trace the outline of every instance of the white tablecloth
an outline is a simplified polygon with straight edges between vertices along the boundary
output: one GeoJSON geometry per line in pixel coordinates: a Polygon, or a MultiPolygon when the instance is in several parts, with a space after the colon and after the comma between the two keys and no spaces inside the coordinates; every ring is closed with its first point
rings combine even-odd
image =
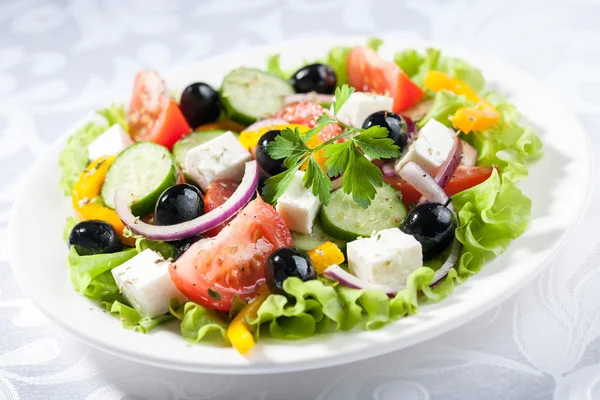
{"type": "Polygon", "coordinates": [[[409,349],[359,363],[322,370],[263,377],[212,376],[174,372],[128,362],[91,349],[50,323],[34,308],[17,287],[6,259],[6,225],[12,202],[24,172],[65,129],[85,113],[129,87],[135,70],[152,67],[163,71],[178,64],[246,46],[307,35],[363,34],[370,35],[392,31],[412,31],[415,36],[467,47],[504,60],[538,77],[578,115],[589,133],[596,152],[600,149],[600,2],[596,0],[486,1],[310,0],[261,0],[176,2],[172,1],[86,1],[0,0],[0,233],[0,323],[0,399],[130,399],[382,399],[600,399],[600,257],[598,190],[594,189],[592,200],[584,218],[544,274],[510,300],[467,325],[409,349]]]}

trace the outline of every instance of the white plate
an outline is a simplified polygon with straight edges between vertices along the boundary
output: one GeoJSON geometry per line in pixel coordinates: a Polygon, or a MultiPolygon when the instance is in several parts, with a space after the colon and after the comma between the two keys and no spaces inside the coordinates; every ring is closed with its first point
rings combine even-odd
{"type": "MultiPolygon", "coordinates": [[[[563,241],[585,206],[592,175],[590,147],[579,123],[554,96],[532,78],[506,65],[456,49],[446,49],[448,53],[462,57],[481,68],[489,82],[498,87],[516,104],[527,120],[540,134],[545,146],[545,158],[531,166],[529,178],[520,185],[533,202],[532,222],[527,232],[512,244],[507,252],[486,266],[482,272],[459,287],[451,297],[437,304],[423,306],[417,315],[397,321],[378,331],[355,331],[316,336],[302,341],[261,341],[249,358],[242,357],[234,349],[209,345],[190,345],[178,334],[176,324],[145,335],[124,330],[118,321],[72,289],[65,265],[67,250],[61,238],[65,217],[71,214],[69,200],[56,188],[59,180],[58,157],[69,132],[58,141],[51,151],[35,165],[14,205],[9,228],[10,258],[14,273],[23,289],[50,319],[85,342],[116,355],[146,363],[175,369],[219,373],[271,373],[316,368],[350,362],[397,350],[431,338],[471,320],[508,297],[537,274],[563,241]]],[[[363,43],[364,38],[320,38],[266,46],[227,54],[182,67],[168,74],[167,78],[170,88],[180,90],[193,81],[206,81],[217,86],[226,72],[240,65],[262,67],[266,56],[278,52],[290,67],[323,54],[334,45],[363,43]]],[[[424,47],[424,43],[412,43],[390,36],[379,52],[390,60],[393,52],[406,47],[424,47]]]]}

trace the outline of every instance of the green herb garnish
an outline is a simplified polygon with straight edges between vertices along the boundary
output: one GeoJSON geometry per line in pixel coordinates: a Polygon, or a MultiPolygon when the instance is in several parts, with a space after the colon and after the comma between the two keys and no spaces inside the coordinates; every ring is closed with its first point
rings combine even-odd
{"type": "Polygon", "coordinates": [[[383,182],[381,170],[367,159],[364,154],[374,159],[400,157],[400,150],[388,136],[387,128],[376,126],[365,129],[353,128],[339,121],[337,115],[342,106],[355,90],[347,85],[337,88],[333,105],[334,119],[323,113],[315,127],[303,134],[296,129],[285,128],[277,138],[267,146],[267,150],[273,159],[284,159],[284,164],[287,170],[266,180],[262,196],[268,201],[274,204],[285,191],[295,174],[306,161],[309,161],[303,180],[305,188],[311,188],[312,193],[326,206],[329,202],[332,185],[330,179],[343,173],[341,189],[347,194],[351,194],[354,201],[362,208],[367,208],[376,194],[376,187],[381,187],[383,182]],[[306,142],[326,126],[335,123],[347,129],[346,131],[312,149],[307,146],[306,142]],[[326,173],[322,170],[314,159],[314,154],[323,148],[326,159],[326,173]],[[341,143],[335,143],[339,138],[349,137],[348,141],[341,143]]]}

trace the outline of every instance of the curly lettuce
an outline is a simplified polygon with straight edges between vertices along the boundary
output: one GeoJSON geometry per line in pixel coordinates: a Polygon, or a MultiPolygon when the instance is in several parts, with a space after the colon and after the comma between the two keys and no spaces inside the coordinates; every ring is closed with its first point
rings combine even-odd
{"type": "MultiPolygon", "coordinates": [[[[140,252],[148,248],[158,251],[162,250],[168,254],[169,248],[172,255],[172,245],[162,242],[145,241],[136,248],[127,249],[116,253],[82,256],[78,254],[74,247],[70,248],[67,262],[73,287],[78,292],[100,304],[106,311],[117,315],[124,328],[144,333],[148,332],[160,324],[173,319],[173,315],[167,315],[152,319],[146,317],[133,308],[122,295],[112,275],[111,270],[132,258],[140,252]]],[[[74,219],[68,219],[65,228],[65,232],[70,231],[69,226],[75,223],[74,219]]]]}
{"type": "Polygon", "coordinates": [[[490,178],[479,185],[457,194],[453,198],[453,203],[457,209],[460,225],[456,231],[456,237],[463,245],[463,249],[457,270],[459,281],[463,281],[472,275],[480,271],[483,265],[505,251],[510,243],[524,233],[530,222],[531,208],[531,200],[506,176],[501,176],[495,169],[490,178]]]}
{"type": "Polygon", "coordinates": [[[68,138],[65,146],[61,153],[59,160],[59,167],[61,170],[61,176],[58,188],[62,189],[65,195],[70,195],[77,180],[89,163],[87,148],[92,142],[110,127],[116,124],[120,125],[127,131],[127,124],[124,107],[123,105],[113,105],[111,107],[98,110],[97,114],[102,117],[103,121],[96,121],[90,122],[80,128],[72,135],[68,138]]]}
{"type": "Polygon", "coordinates": [[[206,308],[196,303],[190,301],[180,306],[175,308],[173,303],[170,306],[170,314],[180,321],[180,330],[183,338],[191,343],[197,343],[202,340],[209,338],[214,334],[221,337],[226,343],[230,343],[227,337],[227,329],[228,323],[223,320],[215,311],[206,308]]]}

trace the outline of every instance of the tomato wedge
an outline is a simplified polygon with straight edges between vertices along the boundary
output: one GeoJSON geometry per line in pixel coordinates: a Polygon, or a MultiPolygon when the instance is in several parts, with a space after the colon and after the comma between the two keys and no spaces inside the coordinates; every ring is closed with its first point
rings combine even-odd
{"type": "Polygon", "coordinates": [[[176,102],[172,99],[164,82],[155,71],[142,71],[137,74],[135,79],[133,93],[129,108],[127,117],[130,134],[135,141],[150,141],[164,146],[171,149],[175,142],[192,131],[176,102]]]}
{"type": "Polygon", "coordinates": [[[407,109],[419,103],[426,93],[410,79],[400,68],[396,63],[383,60],[375,51],[367,47],[357,46],[350,51],[347,61],[348,81],[356,90],[366,92],[371,92],[392,97],[394,100],[394,112],[398,113],[407,109]]]}
{"type": "MultiPolygon", "coordinates": [[[[212,211],[226,202],[233,194],[239,185],[239,183],[230,179],[220,179],[212,182],[208,185],[204,199],[205,211],[206,212],[212,211]]],[[[232,220],[230,219],[222,224],[206,232],[205,235],[209,237],[214,237],[232,220]]]]}
{"type": "Polygon", "coordinates": [[[177,288],[192,301],[212,309],[224,311],[229,311],[235,295],[239,295],[244,301],[254,297],[265,278],[264,269],[265,262],[270,253],[279,248],[293,246],[292,237],[284,221],[271,205],[258,198],[246,206],[216,237],[203,239],[197,242],[174,263],[170,267],[170,275],[177,288]]]}
{"type": "MultiPolygon", "coordinates": [[[[490,166],[466,166],[460,165],[444,189],[447,195],[451,196],[475,186],[487,180],[491,175],[494,167],[490,166]]],[[[407,183],[401,178],[397,176],[383,176],[384,181],[393,186],[402,193],[402,200],[404,204],[408,206],[415,203],[421,198],[421,194],[413,187],[407,183]]]]}

